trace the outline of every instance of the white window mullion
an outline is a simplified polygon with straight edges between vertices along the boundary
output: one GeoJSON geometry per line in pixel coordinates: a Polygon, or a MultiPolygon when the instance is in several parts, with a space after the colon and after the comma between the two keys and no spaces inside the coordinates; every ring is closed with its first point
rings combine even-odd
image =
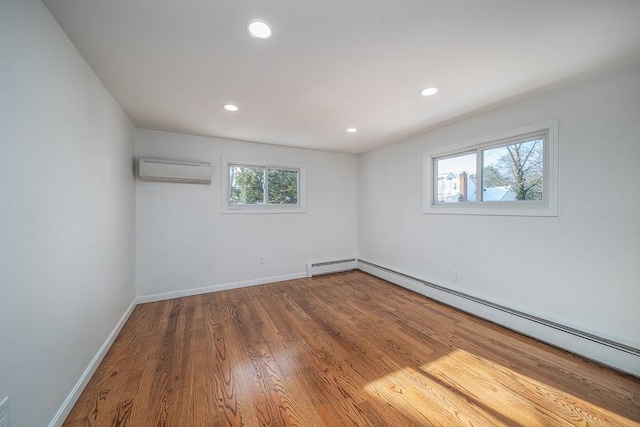
{"type": "Polygon", "coordinates": [[[483,173],[483,157],[482,151],[479,147],[476,151],[476,198],[475,203],[479,205],[483,204],[483,178],[484,180],[483,173]]]}
{"type": "Polygon", "coordinates": [[[269,205],[268,188],[268,184],[269,178],[268,180],[269,174],[269,168],[265,166],[264,171],[264,177],[263,192],[264,204],[265,206],[269,205]]]}

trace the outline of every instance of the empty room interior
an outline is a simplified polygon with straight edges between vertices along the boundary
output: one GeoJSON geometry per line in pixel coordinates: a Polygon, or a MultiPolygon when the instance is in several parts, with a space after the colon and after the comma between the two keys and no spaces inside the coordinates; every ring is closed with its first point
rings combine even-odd
{"type": "Polygon", "coordinates": [[[640,426],[640,2],[633,0],[398,0],[306,1],[210,0],[0,0],[0,427],[159,426],[477,426],[640,426]]]}

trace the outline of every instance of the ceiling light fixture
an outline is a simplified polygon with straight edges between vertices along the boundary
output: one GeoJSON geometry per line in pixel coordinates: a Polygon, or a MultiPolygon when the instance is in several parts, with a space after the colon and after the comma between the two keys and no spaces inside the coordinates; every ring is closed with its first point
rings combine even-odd
{"type": "Polygon", "coordinates": [[[430,88],[423,89],[420,93],[420,95],[425,96],[430,96],[436,94],[438,91],[438,89],[434,87],[430,87],[430,88]]]}
{"type": "Polygon", "coordinates": [[[268,22],[260,19],[252,19],[247,24],[247,30],[252,37],[262,39],[266,39],[272,36],[272,30],[268,22]]]}
{"type": "Polygon", "coordinates": [[[349,133],[355,133],[357,132],[357,128],[349,128],[345,130],[349,133]]]}
{"type": "Polygon", "coordinates": [[[224,105],[224,107],[225,110],[233,112],[238,111],[238,107],[232,104],[228,104],[224,105]]]}

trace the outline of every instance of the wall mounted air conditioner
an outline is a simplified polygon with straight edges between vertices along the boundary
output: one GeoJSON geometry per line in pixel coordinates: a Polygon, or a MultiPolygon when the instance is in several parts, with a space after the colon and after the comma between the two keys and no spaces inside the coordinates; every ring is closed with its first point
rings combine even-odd
{"type": "Polygon", "coordinates": [[[142,181],[167,182],[183,183],[206,184],[211,184],[212,170],[210,163],[173,161],[156,159],[139,158],[139,176],[142,181]]]}

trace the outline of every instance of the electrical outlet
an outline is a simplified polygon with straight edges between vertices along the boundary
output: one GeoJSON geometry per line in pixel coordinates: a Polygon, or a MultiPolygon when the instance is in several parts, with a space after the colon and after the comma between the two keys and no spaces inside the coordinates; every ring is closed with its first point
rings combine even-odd
{"type": "Polygon", "coordinates": [[[9,427],[9,409],[8,402],[9,404],[9,399],[10,398],[6,397],[0,403],[0,427],[9,427]]]}
{"type": "Polygon", "coordinates": [[[460,274],[460,272],[456,270],[454,270],[452,274],[452,278],[453,282],[458,283],[459,283],[461,279],[460,274]]]}

